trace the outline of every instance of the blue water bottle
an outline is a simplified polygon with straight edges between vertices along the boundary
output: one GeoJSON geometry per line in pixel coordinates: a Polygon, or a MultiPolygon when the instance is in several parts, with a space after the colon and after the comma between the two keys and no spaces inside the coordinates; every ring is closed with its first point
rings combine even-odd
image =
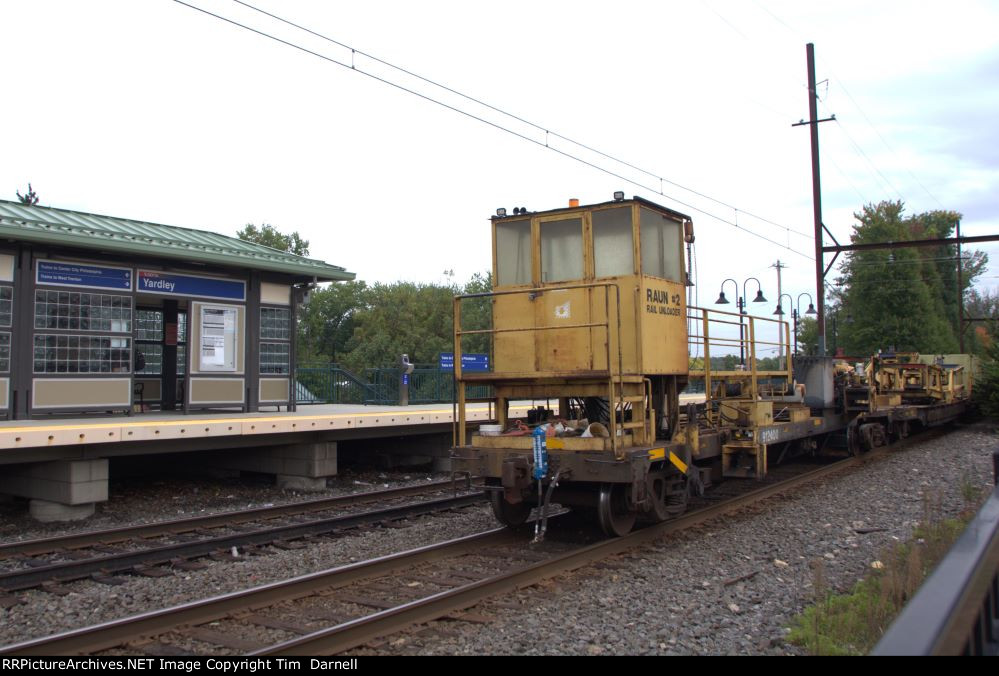
{"type": "Polygon", "coordinates": [[[548,473],[548,459],[546,439],[546,431],[543,425],[540,425],[534,429],[533,434],[534,467],[533,476],[535,480],[540,480],[548,473]]]}

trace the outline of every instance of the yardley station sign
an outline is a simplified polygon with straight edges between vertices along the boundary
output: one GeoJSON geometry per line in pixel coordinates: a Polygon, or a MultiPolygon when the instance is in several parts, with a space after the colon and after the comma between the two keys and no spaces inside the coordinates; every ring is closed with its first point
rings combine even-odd
{"type": "Polygon", "coordinates": [[[148,293],[242,301],[246,299],[245,282],[241,281],[206,277],[202,277],[157,271],[141,270],[137,270],[137,279],[136,292],[141,293],[148,293]]]}
{"type": "MultiPolygon", "coordinates": [[[[144,293],[236,301],[246,301],[246,285],[244,281],[139,269],[135,275],[135,292],[144,293]]],[[[41,285],[132,291],[133,269],[73,262],[41,260],[36,265],[36,283],[41,285]]]]}

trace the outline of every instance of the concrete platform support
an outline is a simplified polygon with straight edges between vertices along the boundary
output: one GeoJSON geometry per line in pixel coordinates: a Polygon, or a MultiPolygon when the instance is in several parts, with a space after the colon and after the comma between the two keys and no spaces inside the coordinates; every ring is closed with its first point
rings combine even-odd
{"type": "Polygon", "coordinates": [[[30,509],[32,516],[43,521],[61,521],[85,518],[94,512],[94,503],[108,501],[108,459],[70,460],[7,466],[0,476],[0,492],[32,499],[30,509]]]}
{"type": "Polygon", "coordinates": [[[369,461],[373,458],[377,460],[379,466],[389,470],[410,467],[432,465],[434,471],[449,471],[450,467],[449,457],[452,438],[450,433],[443,433],[396,438],[376,439],[354,442],[352,447],[362,461],[369,461]]]}
{"type": "Polygon", "coordinates": [[[214,467],[272,474],[276,475],[278,487],[289,490],[312,491],[320,491],[326,489],[326,477],[337,475],[337,442],[319,442],[315,443],[292,444],[230,451],[214,455],[210,464],[214,467]]]}
{"type": "Polygon", "coordinates": [[[95,514],[95,503],[89,503],[77,505],[66,505],[44,500],[32,499],[29,503],[29,514],[35,519],[43,523],[73,521],[85,519],[95,514]]]}

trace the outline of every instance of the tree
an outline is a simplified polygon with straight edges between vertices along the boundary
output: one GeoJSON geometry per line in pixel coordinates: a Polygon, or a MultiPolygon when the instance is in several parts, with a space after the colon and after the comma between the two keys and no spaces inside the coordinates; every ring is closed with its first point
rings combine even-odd
{"type": "MultiPolygon", "coordinates": [[[[493,303],[491,297],[482,297],[462,300],[461,312],[462,330],[487,330],[492,328],[492,309],[493,303]]],[[[492,342],[490,334],[474,334],[464,338],[462,344],[462,353],[469,353],[490,354],[492,342]]],[[[474,294],[487,293],[492,290],[491,271],[484,274],[476,273],[460,292],[464,294],[474,294]]]]}
{"type": "Polygon", "coordinates": [[[993,293],[989,291],[980,292],[972,288],[968,293],[965,300],[964,313],[965,319],[972,319],[965,332],[966,351],[985,357],[994,343],[993,336],[999,323],[999,292],[993,293]]]}
{"type": "Polygon", "coordinates": [[[287,252],[304,257],[309,255],[309,241],[301,239],[297,231],[289,235],[285,235],[269,224],[264,224],[258,229],[253,223],[248,223],[243,229],[237,232],[237,237],[242,240],[252,242],[278,250],[287,252]]]}
{"type": "Polygon", "coordinates": [[[999,343],[996,324],[992,323],[991,329],[986,331],[988,338],[988,346],[984,351],[984,356],[981,366],[981,371],[973,385],[972,397],[975,404],[984,415],[994,420],[999,419],[999,343]]]}
{"type": "MultiPolygon", "coordinates": [[[[423,284],[404,282],[366,286],[361,282],[355,283],[355,295],[344,285],[340,285],[339,305],[330,299],[329,310],[315,310],[321,318],[343,317],[342,323],[326,324],[330,329],[314,353],[325,356],[331,354],[327,346],[336,345],[336,359],[352,370],[396,365],[401,354],[407,354],[412,363],[437,364],[441,352],[453,352],[453,300],[455,295],[489,292],[492,287],[490,274],[477,274],[462,287],[452,282],[441,284],[423,284]],[[340,315],[333,308],[339,308],[340,315]]],[[[489,297],[464,300],[462,307],[462,323],[465,330],[488,329],[492,324],[492,305],[489,297]]],[[[463,352],[491,353],[489,334],[475,334],[463,342],[463,352]]],[[[313,320],[305,318],[305,331],[317,335],[325,319],[313,320]]],[[[327,301],[324,297],[320,302],[321,309],[327,301]]]]}
{"type": "Polygon", "coordinates": [[[334,363],[343,356],[354,329],[354,315],[365,306],[365,300],[367,285],[362,281],[348,281],[334,284],[312,291],[308,304],[301,308],[298,329],[297,357],[300,362],[317,361],[334,363]]]}
{"type": "MultiPolygon", "coordinates": [[[[958,351],[957,303],[960,294],[966,294],[988,261],[985,254],[976,252],[963,262],[962,289],[958,291],[956,277],[956,247],[943,246],[930,248],[897,248],[849,252],[839,280],[838,305],[852,319],[838,326],[838,344],[850,355],[868,355],[881,350],[918,351],[928,353],[948,353],[958,351]]],[[[950,236],[962,216],[954,212],[935,211],[904,218],[902,202],[884,201],[876,205],[866,205],[855,217],[858,221],[850,240],[855,244],[894,242],[950,236]]]]}
{"type": "Polygon", "coordinates": [[[804,355],[813,355],[817,354],[818,339],[818,323],[816,319],[812,317],[799,317],[797,325],[797,341],[798,353],[804,355]]]}
{"type": "Polygon", "coordinates": [[[367,288],[364,295],[364,305],[352,316],[353,330],[343,361],[349,368],[357,370],[367,367],[396,365],[401,354],[408,354],[411,363],[436,363],[440,353],[452,351],[452,330],[453,318],[452,303],[455,289],[449,286],[398,282],[391,284],[375,284],[367,288]]]}
{"type": "Polygon", "coordinates": [[[16,191],[17,197],[21,204],[30,205],[35,205],[38,203],[39,199],[37,195],[33,190],[29,181],[28,189],[25,195],[23,195],[18,191],[16,191]]]}

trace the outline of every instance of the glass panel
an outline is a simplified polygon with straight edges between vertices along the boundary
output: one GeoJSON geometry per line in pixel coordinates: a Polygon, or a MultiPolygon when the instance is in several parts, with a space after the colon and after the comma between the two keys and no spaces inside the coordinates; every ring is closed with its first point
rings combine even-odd
{"type": "Polygon", "coordinates": [[[186,345],[177,345],[177,373],[179,377],[186,374],[186,345]]]}
{"type": "Polygon", "coordinates": [[[162,311],[156,310],[138,310],[136,314],[136,320],[137,324],[136,333],[136,339],[142,341],[149,341],[162,342],[164,333],[164,315],[162,311]]]}
{"type": "Polygon", "coordinates": [[[520,285],[526,285],[531,283],[532,268],[531,259],[531,232],[529,220],[496,223],[497,286],[520,285]]]}
{"type": "Polygon", "coordinates": [[[592,212],[593,239],[596,277],[603,277],[634,274],[634,267],[631,207],[623,207],[592,212]]]}
{"type": "Polygon", "coordinates": [[[680,223],[651,210],[640,208],[640,234],[643,274],[668,279],[679,282],[684,282],[682,264],[682,229],[680,223]]]}
{"type": "Polygon", "coordinates": [[[178,312],[178,343],[186,343],[187,335],[187,314],[184,312],[178,312]]]}
{"type": "Polygon", "coordinates": [[[12,327],[13,287],[5,286],[0,286],[0,326],[5,327],[12,327]]]}
{"type": "Polygon", "coordinates": [[[57,335],[35,334],[33,338],[33,373],[131,373],[131,338],[117,336],[57,335]]]}
{"type": "Polygon", "coordinates": [[[582,219],[576,218],[566,220],[541,222],[541,282],[555,282],[583,279],[583,260],[582,219]]]}
{"type": "Polygon", "coordinates": [[[261,308],[261,316],[260,337],[266,339],[290,340],[291,330],[290,311],[287,309],[265,308],[261,308]]]}
{"type": "Polygon", "coordinates": [[[10,366],[11,333],[5,333],[0,333],[0,372],[9,372],[10,366]]]}
{"type": "Polygon", "coordinates": [[[289,367],[290,357],[290,343],[262,343],[260,345],[260,374],[288,374],[290,371],[289,367]]]}
{"type": "Polygon", "coordinates": [[[114,296],[99,294],[37,290],[35,294],[35,327],[48,329],[81,330],[130,333],[132,325],[132,298],[128,296],[114,296]]]}
{"type": "MultiPolygon", "coordinates": [[[[139,343],[137,342],[135,348],[137,353],[141,353],[144,366],[142,369],[136,368],[135,373],[139,374],[154,375],[162,374],[163,346],[158,344],[139,343]]],[[[137,359],[137,365],[140,360],[137,359]]]]}

